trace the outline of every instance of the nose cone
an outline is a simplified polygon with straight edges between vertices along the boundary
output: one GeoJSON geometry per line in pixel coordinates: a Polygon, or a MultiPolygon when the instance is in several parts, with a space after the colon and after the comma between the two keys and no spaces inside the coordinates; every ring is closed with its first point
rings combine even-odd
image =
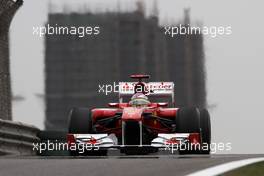
{"type": "Polygon", "coordinates": [[[128,107],[126,108],[124,108],[122,116],[122,120],[125,121],[132,121],[130,120],[137,121],[141,121],[142,117],[142,114],[144,110],[144,108],[128,107]]]}

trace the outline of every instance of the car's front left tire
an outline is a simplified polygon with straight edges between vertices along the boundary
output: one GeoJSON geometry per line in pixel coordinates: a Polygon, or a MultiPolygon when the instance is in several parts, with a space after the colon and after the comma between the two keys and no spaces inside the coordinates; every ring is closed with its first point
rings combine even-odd
{"type": "Polygon", "coordinates": [[[210,154],[211,137],[211,126],[210,117],[209,113],[207,109],[200,109],[200,119],[201,135],[202,143],[201,154],[210,154]]]}
{"type": "MultiPolygon", "coordinates": [[[[176,133],[199,133],[200,135],[200,116],[199,109],[197,108],[180,108],[177,113],[176,118],[176,133]]],[[[180,155],[185,154],[198,154],[200,150],[196,149],[192,149],[189,143],[183,143],[182,146],[179,146],[179,153],[180,155]],[[183,145],[184,147],[184,148],[182,147],[183,145]]]]}

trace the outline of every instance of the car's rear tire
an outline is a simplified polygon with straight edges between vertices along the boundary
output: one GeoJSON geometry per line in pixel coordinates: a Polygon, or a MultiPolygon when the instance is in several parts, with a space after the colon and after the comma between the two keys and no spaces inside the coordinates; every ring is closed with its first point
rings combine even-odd
{"type": "MultiPolygon", "coordinates": [[[[200,122],[199,109],[195,108],[180,108],[176,116],[176,133],[200,133],[200,122]]],[[[184,146],[188,149],[183,150],[181,149],[179,150],[179,154],[196,154],[200,152],[197,150],[191,150],[187,148],[189,146],[184,146]]]]}
{"type": "MultiPolygon", "coordinates": [[[[68,132],[74,134],[92,134],[94,133],[93,129],[92,120],[91,110],[87,108],[73,108],[70,112],[69,117],[69,121],[68,132]]],[[[102,156],[107,155],[107,150],[95,150],[87,151],[83,154],[79,153],[79,151],[75,150],[70,150],[70,155],[74,156],[83,155],[102,156]]]]}
{"type": "Polygon", "coordinates": [[[203,146],[201,150],[201,154],[210,154],[211,137],[211,126],[210,117],[209,113],[207,109],[201,109],[200,112],[200,123],[202,138],[202,146],[203,146]]]}

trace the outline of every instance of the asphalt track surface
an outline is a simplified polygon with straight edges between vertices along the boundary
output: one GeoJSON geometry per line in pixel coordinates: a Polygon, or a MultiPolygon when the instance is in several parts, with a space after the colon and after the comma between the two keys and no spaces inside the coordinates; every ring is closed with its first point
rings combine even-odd
{"type": "Polygon", "coordinates": [[[118,156],[96,157],[83,157],[51,156],[47,157],[33,156],[0,156],[0,176],[7,176],[11,175],[18,176],[70,176],[76,175],[77,176],[176,176],[180,176],[188,174],[213,166],[236,160],[259,157],[264,157],[264,155],[210,155],[212,156],[204,155],[187,155],[183,156],[175,155],[148,155],[144,156],[118,156]]]}

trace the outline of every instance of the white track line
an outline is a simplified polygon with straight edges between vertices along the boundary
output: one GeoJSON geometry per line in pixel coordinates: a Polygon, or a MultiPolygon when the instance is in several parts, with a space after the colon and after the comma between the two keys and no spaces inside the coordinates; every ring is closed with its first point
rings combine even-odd
{"type": "Polygon", "coordinates": [[[236,161],[230,162],[223,164],[215,166],[199,171],[193,173],[186,176],[214,176],[225,173],[225,172],[230,171],[234,169],[238,168],[251,164],[262,161],[264,161],[264,157],[258,157],[260,158],[255,158],[247,159],[236,161]]]}

